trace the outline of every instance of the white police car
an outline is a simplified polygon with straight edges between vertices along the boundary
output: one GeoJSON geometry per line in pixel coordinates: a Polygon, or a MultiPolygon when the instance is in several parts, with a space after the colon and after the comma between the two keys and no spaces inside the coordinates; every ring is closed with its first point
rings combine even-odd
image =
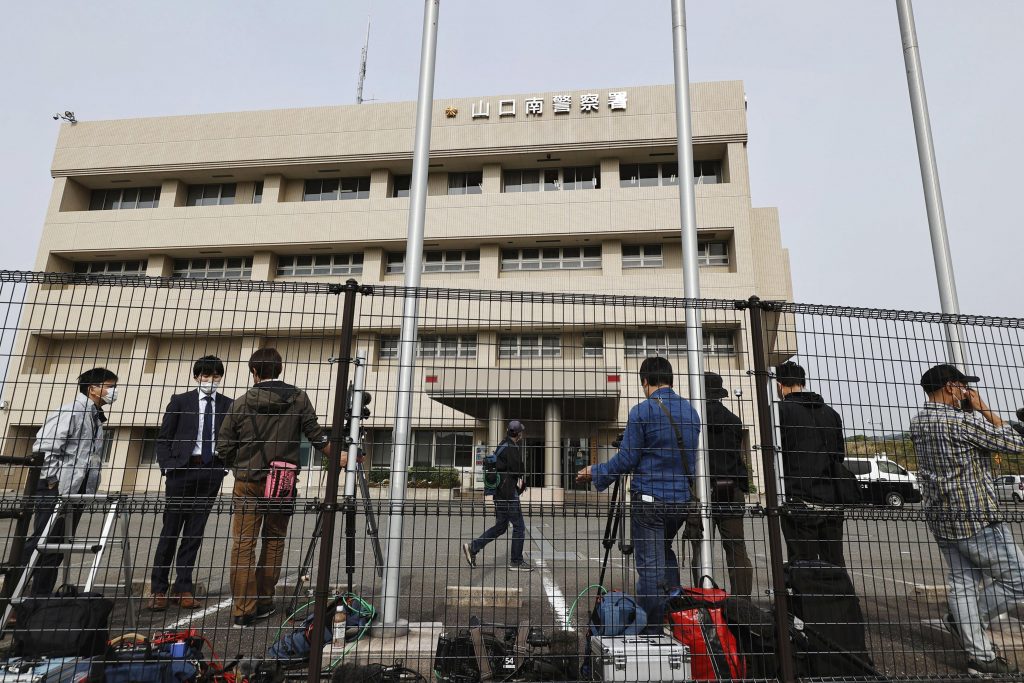
{"type": "Polygon", "coordinates": [[[915,475],[891,460],[884,453],[864,458],[846,457],[843,464],[859,480],[863,502],[894,507],[901,507],[907,503],[919,503],[923,498],[915,475]]]}

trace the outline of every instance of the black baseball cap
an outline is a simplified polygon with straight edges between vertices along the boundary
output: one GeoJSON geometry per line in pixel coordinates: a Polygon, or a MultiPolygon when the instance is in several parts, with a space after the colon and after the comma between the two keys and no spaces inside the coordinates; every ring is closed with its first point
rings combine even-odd
{"type": "Polygon", "coordinates": [[[525,425],[521,421],[517,420],[511,420],[507,426],[507,432],[512,435],[522,434],[525,430],[525,425]]]}
{"type": "Polygon", "coordinates": [[[941,389],[949,382],[957,382],[965,384],[970,383],[976,383],[980,381],[979,377],[966,375],[953,365],[949,364],[939,364],[926,371],[921,377],[920,384],[926,393],[932,393],[941,389]]]}
{"type": "Polygon", "coordinates": [[[716,400],[724,398],[728,396],[728,390],[724,389],[723,379],[719,374],[708,371],[704,375],[705,392],[707,400],[716,400]]]}

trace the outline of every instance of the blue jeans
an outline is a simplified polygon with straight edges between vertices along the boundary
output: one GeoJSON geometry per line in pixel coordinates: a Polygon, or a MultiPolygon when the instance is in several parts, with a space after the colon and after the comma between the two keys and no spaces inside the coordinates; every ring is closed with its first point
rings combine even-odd
{"type": "Polygon", "coordinates": [[[992,643],[985,632],[992,620],[1008,610],[1011,605],[1024,601],[1024,554],[1015,543],[1010,530],[1005,524],[997,523],[986,527],[974,536],[966,539],[935,538],[949,568],[949,607],[959,626],[967,653],[973,659],[987,661],[996,656],[992,643]],[[988,577],[993,582],[979,590],[979,584],[988,577]]]}
{"type": "Polygon", "coordinates": [[[471,550],[475,555],[489,543],[505,533],[510,524],[513,530],[510,562],[518,564],[523,562],[523,550],[525,542],[525,523],[519,499],[506,500],[494,499],[496,523],[471,543],[471,550]]]}
{"type": "Polygon", "coordinates": [[[675,537],[685,521],[686,515],[676,506],[674,510],[663,504],[640,501],[639,496],[633,496],[631,507],[631,533],[638,579],[636,586],[637,603],[646,611],[648,626],[646,632],[659,633],[664,620],[664,604],[667,593],[681,584],[679,563],[673,547],[675,537]]]}

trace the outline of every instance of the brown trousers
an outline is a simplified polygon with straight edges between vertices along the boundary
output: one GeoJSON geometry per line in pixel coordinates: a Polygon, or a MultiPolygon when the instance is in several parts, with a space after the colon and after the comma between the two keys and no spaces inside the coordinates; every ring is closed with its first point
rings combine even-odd
{"type": "Polygon", "coordinates": [[[259,508],[264,488],[264,482],[248,482],[236,481],[233,490],[233,515],[232,522],[233,538],[230,573],[233,602],[233,616],[239,617],[255,613],[258,605],[272,605],[276,585],[279,579],[290,515],[277,513],[269,514],[259,508]],[[262,537],[262,545],[258,562],[256,560],[256,543],[262,537]]]}

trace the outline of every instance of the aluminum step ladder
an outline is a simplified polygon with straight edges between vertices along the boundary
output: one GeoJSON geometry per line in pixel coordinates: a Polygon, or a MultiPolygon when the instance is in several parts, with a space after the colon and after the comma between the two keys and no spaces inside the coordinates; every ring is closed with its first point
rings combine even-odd
{"type": "MultiPolygon", "coordinates": [[[[134,628],[137,622],[136,613],[132,606],[133,569],[129,534],[130,518],[123,496],[107,494],[69,494],[58,498],[55,506],[44,528],[38,543],[22,572],[0,621],[0,629],[6,628],[15,604],[24,599],[24,594],[42,555],[59,553],[64,555],[63,567],[64,583],[69,583],[71,567],[71,556],[76,555],[92,555],[92,560],[82,591],[91,591],[107,548],[113,543],[120,544],[122,551],[122,566],[127,602],[127,617],[129,626],[134,628]],[[104,507],[104,519],[99,537],[77,540],[69,533],[60,534],[68,540],[58,542],[49,542],[51,531],[58,519],[64,518],[69,522],[75,507],[87,507],[101,502],[104,507]],[[115,538],[119,520],[121,520],[119,538],[115,538]]],[[[87,514],[91,511],[86,509],[82,514],[87,514]]]]}

